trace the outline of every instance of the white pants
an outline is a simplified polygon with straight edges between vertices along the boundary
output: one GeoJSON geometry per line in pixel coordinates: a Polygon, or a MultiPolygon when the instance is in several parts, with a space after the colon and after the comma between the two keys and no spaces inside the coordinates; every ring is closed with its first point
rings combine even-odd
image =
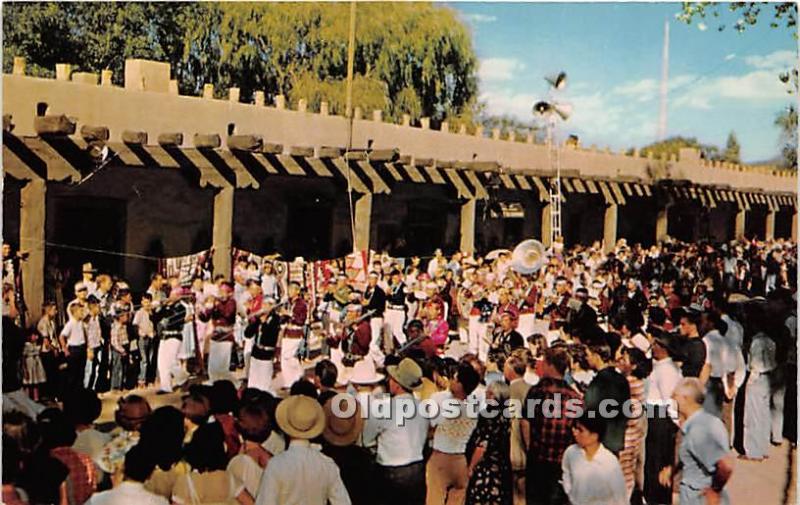
{"type": "Polygon", "coordinates": [[[404,327],[406,315],[405,312],[406,311],[388,308],[384,314],[384,320],[391,333],[401,346],[406,342],[406,337],[404,331],[404,327]]]}
{"type": "Polygon", "coordinates": [[[487,339],[487,331],[488,325],[484,322],[480,322],[480,315],[470,315],[469,318],[468,328],[469,342],[469,352],[476,354],[482,362],[486,362],[488,357],[489,343],[487,339]]]}
{"type": "Polygon", "coordinates": [[[174,385],[178,386],[185,382],[187,378],[178,361],[178,354],[182,345],[182,341],[174,338],[169,338],[160,340],[157,359],[157,367],[159,378],[159,389],[162,391],[171,392],[174,385]]]}
{"type": "Polygon", "coordinates": [[[288,388],[303,376],[304,372],[299,360],[296,355],[301,341],[301,338],[287,338],[283,337],[281,347],[281,372],[283,380],[283,387],[288,388]]]}
{"type": "Polygon", "coordinates": [[[243,355],[244,361],[244,376],[247,377],[249,376],[249,369],[252,351],[254,343],[254,338],[245,338],[244,341],[243,355]]]}
{"type": "Polygon", "coordinates": [[[211,340],[210,344],[208,369],[209,381],[213,383],[218,380],[230,380],[230,373],[231,351],[233,346],[233,342],[227,341],[215,341],[211,340]]]}
{"type": "Polygon", "coordinates": [[[249,369],[247,388],[253,388],[272,393],[271,389],[274,368],[272,360],[251,359],[249,369]]]}
{"type": "Polygon", "coordinates": [[[371,346],[375,346],[379,348],[382,346],[382,342],[384,323],[384,319],[381,317],[374,317],[370,319],[371,339],[371,346]]]}

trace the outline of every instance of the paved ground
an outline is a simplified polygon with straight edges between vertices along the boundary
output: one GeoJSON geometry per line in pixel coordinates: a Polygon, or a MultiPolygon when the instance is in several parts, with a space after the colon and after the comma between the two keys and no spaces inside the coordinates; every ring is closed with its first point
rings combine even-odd
{"type": "MultiPolygon", "coordinates": [[[[784,505],[783,498],[789,463],[789,445],[785,443],[781,446],[772,448],[769,458],[762,462],[753,462],[742,460],[737,460],[734,474],[728,486],[732,505],[784,505]]],[[[153,388],[135,391],[147,398],[153,408],[165,405],[180,406],[180,393],[174,393],[166,395],[156,395],[153,388]]],[[[103,423],[113,421],[113,415],[119,394],[110,393],[103,396],[103,412],[99,421],[103,423]]],[[[785,502],[785,505],[794,505],[796,501],[795,486],[797,481],[793,478],[791,483],[789,500],[785,502]]],[[[796,474],[796,466],[791,473],[796,474]]]]}

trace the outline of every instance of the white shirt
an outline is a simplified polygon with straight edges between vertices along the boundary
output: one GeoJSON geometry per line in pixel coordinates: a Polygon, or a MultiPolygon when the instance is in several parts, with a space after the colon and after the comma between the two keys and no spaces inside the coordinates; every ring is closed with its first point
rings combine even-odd
{"type": "Polygon", "coordinates": [[[351,501],[340,476],[338,467],[334,461],[311,446],[309,442],[304,440],[292,440],[288,450],[272,458],[264,472],[257,495],[256,505],[326,505],[349,505],[351,501]]]}
{"type": "Polygon", "coordinates": [[[680,369],[670,357],[653,361],[653,368],[648,380],[649,385],[648,389],[647,402],[655,404],[660,404],[671,399],[675,388],[682,378],[682,374],[680,369]]]}
{"type": "Polygon", "coordinates": [[[383,466],[403,466],[423,460],[423,452],[428,435],[429,421],[424,416],[418,415],[407,418],[400,419],[403,402],[414,402],[419,410],[419,402],[410,394],[405,393],[391,398],[385,397],[375,400],[370,403],[369,415],[365,422],[362,435],[363,445],[368,448],[377,439],[377,453],[376,462],[383,466]],[[391,417],[375,415],[377,411],[391,413],[391,417]]]}
{"type": "Polygon", "coordinates": [[[706,359],[706,363],[711,364],[711,377],[718,378],[722,378],[728,374],[735,372],[737,364],[736,357],[731,344],[715,329],[707,333],[703,338],[707,350],[706,359]]]}
{"type": "Polygon", "coordinates": [[[572,444],[564,453],[562,461],[562,477],[563,487],[572,505],[628,505],[628,501],[625,481],[619,461],[608,449],[601,445],[591,460],[587,459],[585,451],[576,444],[572,444]]]}
{"type": "Polygon", "coordinates": [[[439,405],[439,415],[431,421],[431,425],[435,427],[435,431],[433,439],[433,449],[448,454],[463,454],[470,437],[477,424],[477,418],[468,416],[467,402],[456,399],[449,390],[432,394],[431,400],[439,405]],[[458,412],[458,417],[447,416],[448,410],[453,413],[458,412]]]}
{"type": "Polygon", "coordinates": [[[169,503],[166,498],[147,491],[141,483],[129,481],[124,481],[113,489],[97,493],[91,496],[85,505],[168,505],[169,503]]]}
{"type": "Polygon", "coordinates": [[[771,371],[776,368],[776,346],[773,340],[763,333],[758,333],[753,340],[750,347],[749,360],[749,368],[752,373],[766,373],[771,371]]]}
{"type": "Polygon", "coordinates": [[[71,317],[62,330],[60,335],[66,338],[67,342],[67,346],[78,346],[86,344],[86,340],[83,322],[72,318],[71,317]]]}
{"type": "Polygon", "coordinates": [[[154,328],[149,312],[141,308],[135,312],[132,324],[137,327],[137,336],[143,336],[154,337],[154,328]]]}
{"type": "Polygon", "coordinates": [[[264,470],[259,465],[252,457],[246,454],[238,454],[229,461],[227,468],[228,473],[233,477],[237,486],[243,486],[252,497],[257,496],[264,470]]]}
{"type": "Polygon", "coordinates": [[[740,350],[743,348],[744,336],[744,330],[742,325],[737,321],[733,319],[727,314],[723,314],[720,319],[726,323],[728,328],[723,337],[740,350]]]}

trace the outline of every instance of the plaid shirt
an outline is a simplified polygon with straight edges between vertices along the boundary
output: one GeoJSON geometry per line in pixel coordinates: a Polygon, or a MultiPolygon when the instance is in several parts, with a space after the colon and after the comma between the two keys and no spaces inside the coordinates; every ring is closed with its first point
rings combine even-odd
{"type": "Polygon", "coordinates": [[[66,466],[69,472],[67,490],[68,488],[68,500],[70,505],[79,505],[85,503],[95,491],[97,486],[95,466],[89,456],[75,451],[69,447],[59,447],[50,450],[51,456],[59,461],[66,466]]]}
{"type": "Polygon", "coordinates": [[[523,407],[523,417],[530,422],[530,444],[527,455],[528,462],[543,462],[560,464],[564,452],[574,441],[571,428],[574,419],[566,414],[584,406],[581,395],[572,389],[561,379],[544,378],[535,386],[531,387],[526,398],[526,403],[523,407]],[[560,395],[560,410],[559,415],[546,415],[542,413],[552,414],[548,403],[547,409],[543,411],[543,403],[548,400],[553,401],[556,397],[556,393],[560,395]],[[568,409],[567,402],[571,400],[576,401],[568,409]],[[539,400],[538,404],[534,407],[532,400],[539,400]],[[529,405],[533,410],[529,411],[529,405]]]}

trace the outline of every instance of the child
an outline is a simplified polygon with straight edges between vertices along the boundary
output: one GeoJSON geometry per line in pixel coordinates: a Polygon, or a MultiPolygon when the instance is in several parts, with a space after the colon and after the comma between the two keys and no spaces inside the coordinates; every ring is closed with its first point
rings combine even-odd
{"type": "Polygon", "coordinates": [[[125,311],[120,311],[115,314],[111,330],[111,336],[110,341],[111,345],[112,373],[111,386],[112,390],[121,390],[128,375],[128,367],[130,356],[130,341],[127,327],[129,312],[125,311]]]}
{"type": "Polygon", "coordinates": [[[148,374],[148,368],[153,367],[153,350],[154,326],[151,318],[152,306],[152,295],[148,293],[143,293],[141,300],[141,308],[137,310],[134,316],[132,325],[136,328],[136,333],[138,338],[140,355],[141,359],[138,380],[139,387],[144,387],[147,381],[147,377],[156,373],[148,374]]]}
{"type": "Polygon", "coordinates": [[[55,302],[48,301],[43,304],[42,310],[43,314],[37,325],[37,329],[42,345],[40,355],[45,370],[46,378],[46,384],[40,389],[40,394],[48,398],[55,398],[57,395],[57,386],[62,382],[59,380],[61,373],[59,365],[64,362],[63,356],[60,350],[56,329],[57,307],[55,302]]]}
{"type": "Polygon", "coordinates": [[[84,381],[84,386],[88,389],[95,390],[96,380],[98,379],[103,343],[102,332],[100,322],[100,315],[101,309],[99,301],[94,295],[90,295],[87,300],[88,304],[88,311],[89,315],[86,321],[87,357],[87,363],[84,381]]]}
{"type": "Polygon", "coordinates": [[[23,351],[24,360],[23,371],[23,383],[28,391],[30,398],[36,402],[39,398],[39,387],[46,382],[46,374],[40,357],[41,347],[38,331],[34,328],[27,331],[27,336],[23,351]]]}

